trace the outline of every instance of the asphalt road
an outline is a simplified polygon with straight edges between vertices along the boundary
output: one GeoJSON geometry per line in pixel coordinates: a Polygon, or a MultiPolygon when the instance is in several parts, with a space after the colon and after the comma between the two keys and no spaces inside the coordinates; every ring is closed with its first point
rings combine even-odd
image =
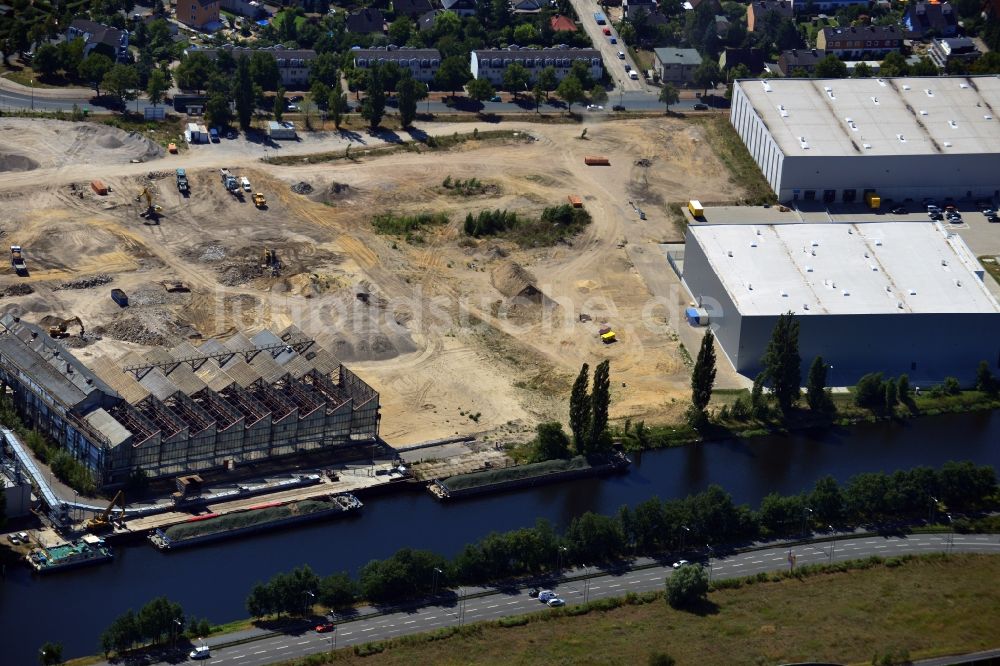
{"type": "Polygon", "coordinates": [[[595,48],[600,51],[606,70],[616,83],[616,90],[621,89],[627,91],[646,91],[646,85],[640,74],[640,78],[636,80],[630,79],[628,72],[624,67],[627,62],[631,69],[636,69],[636,64],[627,50],[626,46],[619,40],[617,44],[611,44],[608,36],[602,32],[606,27],[616,39],[618,34],[606,13],[595,0],[570,0],[581,24],[595,48]],[[592,15],[597,12],[604,14],[607,21],[606,25],[598,25],[592,15]],[[620,59],[617,55],[620,50],[625,54],[625,59],[620,59]]]}
{"type": "MultiPolygon", "coordinates": [[[[335,633],[320,634],[310,630],[300,634],[263,635],[257,639],[226,647],[213,647],[232,642],[236,636],[219,636],[206,641],[212,648],[211,658],[200,663],[246,666],[271,663],[368,642],[458,625],[532,612],[546,612],[544,605],[528,595],[527,589],[480,592],[475,596],[467,589],[457,591],[457,596],[445,603],[428,605],[406,612],[395,612],[339,624],[335,633]]],[[[956,535],[915,535],[904,537],[860,537],[835,541],[759,550],[703,561],[712,578],[740,577],[786,569],[790,566],[789,555],[794,556],[796,566],[864,558],[872,555],[887,556],[941,552],[967,552],[1000,554],[1000,535],[956,535]]],[[[674,572],[669,565],[657,566],[615,574],[602,574],[581,580],[568,580],[551,588],[570,605],[588,600],[662,589],[665,579],[674,572]]],[[[566,573],[568,578],[585,575],[588,571],[577,569],[566,573]]],[[[244,632],[248,638],[254,633],[244,632]]]]}

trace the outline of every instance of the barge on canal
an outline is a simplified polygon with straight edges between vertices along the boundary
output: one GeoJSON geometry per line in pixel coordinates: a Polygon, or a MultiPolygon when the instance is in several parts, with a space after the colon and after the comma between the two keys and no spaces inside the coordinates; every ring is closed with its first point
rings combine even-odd
{"type": "Polygon", "coordinates": [[[26,561],[36,572],[43,573],[88,565],[99,564],[113,559],[112,551],[102,538],[88,534],[77,540],[46,548],[42,547],[34,549],[26,556],[26,561]]]}
{"type": "Polygon", "coordinates": [[[268,530],[337,515],[347,514],[360,509],[363,505],[359,499],[350,493],[340,493],[321,498],[284,502],[271,502],[224,514],[206,514],[193,517],[184,522],[153,531],[148,537],[153,546],[162,551],[167,551],[233,537],[239,535],[268,530]]]}

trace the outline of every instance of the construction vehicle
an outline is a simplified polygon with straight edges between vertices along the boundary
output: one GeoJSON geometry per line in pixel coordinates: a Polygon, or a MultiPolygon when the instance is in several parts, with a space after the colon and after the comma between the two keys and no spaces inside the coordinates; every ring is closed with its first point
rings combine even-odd
{"type": "Polygon", "coordinates": [[[60,339],[69,337],[68,327],[75,324],[79,326],[79,336],[83,337],[85,330],[82,320],[78,317],[72,317],[48,328],[48,333],[50,337],[60,339]]]}
{"type": "Polygon", "coordinates": [[[87,522],[87,529],[94,532],[112,530],[114,519],[122,520],[126,517],[125,505],[125,498],[122,490],[117,493],[103,512],[96,515],[87,522]],[[120,511],[114,516],[113,511],[116,506],[120,507],[120,511]]]}
{"type": "Polygon", "coordinates": [[[877,210],[880,208],[881,200],[880,196],[874,191],[867,191],[864,196],[865,204],[872,210],[877,210]]]}
{"type": "Polygon", "coordinates": [[[186,176],[186,171],[182,168],[178,168],[176,171],[176,182],[178,190],[183,194],[189,193],[190,189],[189,182],[186,176]]]}
{"type": "Polygon", "coordinates": [[[21,246],[17,245],[10,246],[11,256],[11,263],[17,275],[23,275],[27,273],[26,265],[23,256],[21,246]]]}
{"type": "Polygon", "coordinates": [[[152,195],[146,187],[136,196],[135,201],[137,202],[145,199],[146,207],[144,211],[138,215],[143,218],[148,218],[155,219],[162,210],[161,206],[154,203],[152,195]]]}
{"type": "Polygon", "coordinates": [[[127,293],[120,289],[116,288],[111,290],[111,297],[114,302],[123,308],[128,306],[129,302],[127,293]]]}
{"type": "Polygon", "coordinates": [[[220,172],[222,182],[227,191],[235,196],[240,196],[240,188],[237,180],[228,169],[221,169],[220,172]]]}
{"type": "Polygon", "coordinates": [[[190,287],[185,283],[181,281],[161,281],[160,283],[168,293],[186,293],[190,292],[190,287]]]}
{"type": "Polygon", "coordinates": [[[281,265],[276,250],[269,248],[263,248],[262,253],[261,268],[270,271],[272,275],[278,275],[281,265]]]}
{"type": "Polygon", "coordinates": [[[265,208],[267,204],[265,196],[260,192],[256,192],[253,196],[253,202],[256,207],[260,209],[265,208]]]}

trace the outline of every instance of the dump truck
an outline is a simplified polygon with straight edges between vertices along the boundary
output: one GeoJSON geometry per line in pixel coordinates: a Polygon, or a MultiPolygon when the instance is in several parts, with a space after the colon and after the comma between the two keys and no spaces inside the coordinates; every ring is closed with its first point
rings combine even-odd
{"type": "Polygon", "coordinates": [[[264,208],[267,204],[265,196],[260,192],[256,192],[253,196],[253,201],[254,205],[258,208],[264,208]]]}
{"type": "Polygon", "coordinates": [[[240,193],[240,189],[236,177],[227,169],[221,169],[220,172],[222,182],[227,191],[237,197],[240,193]]]}
{"type": "Polygon", "coordinates": [[[111,296],[112,300],[122,308],[127,307],[129,303],[127,294],[121,289],[116,288],[111,290],[111,296]]]}
{"type": "Polygon", "coordinates": [[[610,162],[607,157],[599,156],[585,156],[584,161],[585,165],[592,166],[610,166],[610,162]]]}
{"type": "Polygon", "coordinates": [[[189,182],[186,176],[186,171],[182,168],[178,168],[176,171],[176,182],[178,190],[182,193],[187,194],[190,190],[189,182]]]}
{"type": "Polygon", "coordinates": [[[880,206],[881,201],[880,196],[873,191],[865,192],[865,202],[868,207],[873,210],[878,210],[880,206]]]}
{"type": "Polygon", "coordinates": [[[21,246],[17,245],[10,246],[11,256],[11,264],[13,268],[18,275],[24,275],[27,271],[26,265],[23,256],[21,246]]]}
{"type": "Polygon", "coordinates": [[[704,209],[702,205],[699,200],[690,200],[688,203],[688,209],[693,218],[702,218],[704,215],[704,209]]]}

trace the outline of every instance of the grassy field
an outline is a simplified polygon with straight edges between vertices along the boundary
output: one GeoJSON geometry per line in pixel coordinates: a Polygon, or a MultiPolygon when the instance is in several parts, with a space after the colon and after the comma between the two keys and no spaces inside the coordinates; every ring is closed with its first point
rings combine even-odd
{"type": "Polygon", "coordinates": [[[347,650],[298,663],[363,663],[369,666],[423,664],[645,664],[653,653],[667,653],[681,664],[768,664],[811,660],[870,664],[874,655],[908,655],[910,659],[983,650],[1000,645],[996,635],[1000,588],[987,582],[1000,579],[1000,557],[981,555],[957,555],[910,560],[894,567],[880,565],[870,569],[762,583],[710,593],[708,609],[699,614],[671,610],[662,600],[574,617],[547,612],[525,626],[502,627],[495,624],[466,627],[462,635],[439,634],[440,640],[410,640],[388,646],[384,652],[362,658],[347,650]]]}
{"type": "Polygon", "coordinates": [[[728,115],[711,114],[703,116],[689,117],[689,121],[701,125],[711,148],[730,171],[736,183],[746,190],[747,196],[740,202],[754,205],[777,202],[775,195],[737,133],[730,123],[728,115]]]}

